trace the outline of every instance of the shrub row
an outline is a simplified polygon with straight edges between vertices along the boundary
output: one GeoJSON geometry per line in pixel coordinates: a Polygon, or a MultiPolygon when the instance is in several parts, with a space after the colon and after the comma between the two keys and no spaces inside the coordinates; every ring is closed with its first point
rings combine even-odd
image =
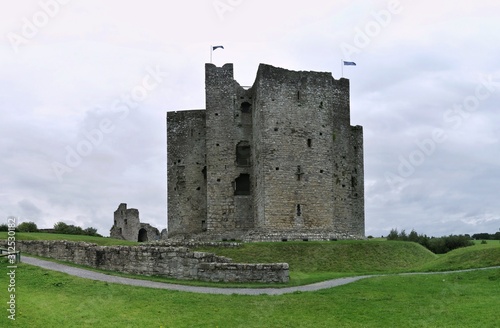
{"type": "MultiPolygon", "coordinates": [[[[16,232],[38,232],[38,230],[37,225],[33,222],[23,222],[18,225],[17,226],[15,229],[16,232]]],[[[0,224],[0,231],[9,231],[8,225],[6,224],[0,224]]]]}
{"type": "MultiPolygon", "coordinates": [[[[54,229],[51,232],[59,234],[85,235],[92,236],[103,237],[97,233],[97,229],[91,227],[84,229],[78,226],[73,225],[69,225],[63,222],[59,222],[54,225],[54,229]]],[[[20,232],[39,232],[37,225],[33,222],[22,222],[16,227],[15,231],[20,232]]],[[[8,231],[8,224],[0,224],[0,231],[8,231]]],[[[46,232],[48,230],[43,230],[46,232]]]]}
{"type": "Polygon", "coordinates": [[[494,234],[484,233],[480,233],[474,234],[472,235],[472,239],[479,240],[500,240],[500,231],[494,234]]]}
{"type": "Polygon", "coordinates": [[[429,237],[426,235],[418,234],[414,229],[408,234],[403,230],[399,233],[397,229],[392,229],[387,237],[388,240],[394,240],[416,242],[420,244],[436,254],[443,254],[455,249],[474,245],[474,244],[470,237],[466,235],[452,235],[440,237],[429,237]]]}

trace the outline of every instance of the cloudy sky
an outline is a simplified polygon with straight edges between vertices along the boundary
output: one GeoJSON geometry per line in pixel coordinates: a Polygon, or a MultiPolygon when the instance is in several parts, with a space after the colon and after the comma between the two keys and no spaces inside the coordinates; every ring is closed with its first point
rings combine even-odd
{"type": "Polygon", "coordinates": [[[18,217],[20,221],[35,221],[40,228],[49,228],[59,221],[97,229],[102,235],[109,235],[114,210],[122,202],[139,209],[142,222],[148,222],[161,229],[166,228],[166,111],[204,108],[204,64],[210,60],[210,45],[224,45],[225,49],[214,52],[214,64],[234,63],[236,80],[242,85],[253,84],[259,62],[295,70],[329,71],[336,79],[341,76],[341,59],[355,61],[357,66],[344,67],[344,76],[351,80],[351,124],[364,126],[365,157],[366,235],[386,235],[391,228],[405,229],[436,236],[456,233],[497,232],[500,228],[500,205],[498,192],[500,184],[500,19],[500,4],[497,0],[387,1],[367,1],[201,0],[193,1],[149,0],[24,0],[7,2],[0,12],[0,220],[6,221],[8,216],[18,217]]]}

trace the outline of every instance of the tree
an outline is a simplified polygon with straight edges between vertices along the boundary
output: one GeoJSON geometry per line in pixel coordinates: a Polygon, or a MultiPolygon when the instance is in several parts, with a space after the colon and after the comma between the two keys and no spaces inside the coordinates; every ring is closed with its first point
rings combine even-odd
{"type": "Polygon", "coordinates": [[[408,240],[412,242],[419,242],[419,236],[417,232],[413,229],[412,230],[408,236],[408,240]]]}
{"type": "Polygon", "coordinates": [[[472,237],[473,239],[478,240],[489,240],[490,238],[490,234],[488,233],[476,233],[478,234],[473,234],[472,237]]]}
{"type": "Polygon", "coordinates": [[[68,225],[65,233],[67,234],[78,235],[83,235],[83,229],[81,227],[73,225],[68,225]]]}
{"type": "Polygon", "coordinates": [[[37,232],[38,230],[37,225],[33,222],[23,222],[17,226],[17,231],[22,232],[37,232]]]}
{"type": "Polygon", "coordinates": [[[101,236],[101,235],[97,233],[97,229],[92,227],[91,227],[84,229],[83,232],[85,235],[94,236],[101,236]]]}
{"type": "Polygon", "coordinates": [[[399,233],[398,240],[404,241],[408,241],[408,237],[405,230],[404,229],[399,233]]]}
{"type": "Polygon", "coordinates": [[[57,222],[54,226],[55,233],[59,233],[63,234],[67,233],[68,227],[68,225],[66,223],[62,222],[57,222]]]}
{"type": "Polygon", "coordinates": [[[390,233],[387,236],[387,240],[398,240],[398,230],[396,229],[391,229],[390,233]]]}
{"type": "Polygon", "coordinates": [[[397,229],[392,229],[388,236],[387,240],[391,240],[408,241],[417,242],[431,251],[437,254],[441,254],[446,253],[452,250],[457,248],[471,246],[475,244],[470,240],[470,236],[466,235],[453,235],[445,236],[437,238],[434,237],[430,238],[425,235],[420,235],[413,229],[408,236],[404,230],[398,233],[397,229]]]}
{"type": "Polygon", "coordinates": [[[59,222],[54,225],[54,232],[57,233],[62,234],[83,235],[96,236],[103,237],[97,233],[97,229],[91,227],[84,229],[78,226],[73,225],[69,225],[63,222],[59,222]]]}

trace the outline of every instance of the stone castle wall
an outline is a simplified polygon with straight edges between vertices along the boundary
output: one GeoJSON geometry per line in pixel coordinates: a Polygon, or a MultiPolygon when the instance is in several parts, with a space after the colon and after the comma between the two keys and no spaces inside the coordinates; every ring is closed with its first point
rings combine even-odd
{"type": "Polygon", "coordinates": [[[206,115],[205,110],[194,110],[190,111],[169,112],[167,118],[167,124],[169,128],[167,133],[168,155],[167,190],[169,209],[169,230],[179,233],[198,233],[206,229],[207,204],[207,179],[205,159],[206,149],[205,143],[206,135],[206,115]]]}
{"type": "Polygon", "coordinates": [[[232,263],[231,259],[210,253],[190,251],[188,247],[161,245],[129,246],[100,246],[83,242],[53,241],[17,241],[16,248],[24,253],[66,261],[99,269],[149,276],[159,276],[187,280],[198,280],[216,282],[248,282],[271,283],[286,283],[289,279],[289,268],[287,263],[248,264],[232,263]]]}
{"type": "Polygon", "coordinates": [[[316,235],[316,230],[325,230],[324,239],[334,234],[364,238],[364,200],[363,139],[362,126],[350,126],[349,83],[347,79],[335,80],[330,73],[314,72],[296,72],[261,64],[254,85],[248,89],[243,88],[234,80],[232,63],[222,67],[206,64],[206,111],[167,112],[168,158],[168,235],[205,233],[211,235],[242,236],[241,232],[266,231],[316,235]]]}

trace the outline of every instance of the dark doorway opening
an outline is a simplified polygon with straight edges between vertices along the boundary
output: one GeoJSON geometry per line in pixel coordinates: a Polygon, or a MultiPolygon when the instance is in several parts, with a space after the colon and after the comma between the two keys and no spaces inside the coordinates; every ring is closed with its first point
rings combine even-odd
{"type": "Polygon", "coordinates": [[[252,107],[250,103],[248,102],[243,102],[241,105],[241,112],[244,113],[251,113],[251,107],[252,107]]]}
{"type": "Polygon", "coordinates": [[[138,236],[138,242],[147,242],[148,240],[147,231],[143,228],[142,227],[139,231],[138,236]]]}
{"type": "Polygon", "coordinates": [[[240,174],[240,175],[235,181],[235,190],[234,194],[237,195],[250,195],[250,175],[248,174],[240,174]]]}

